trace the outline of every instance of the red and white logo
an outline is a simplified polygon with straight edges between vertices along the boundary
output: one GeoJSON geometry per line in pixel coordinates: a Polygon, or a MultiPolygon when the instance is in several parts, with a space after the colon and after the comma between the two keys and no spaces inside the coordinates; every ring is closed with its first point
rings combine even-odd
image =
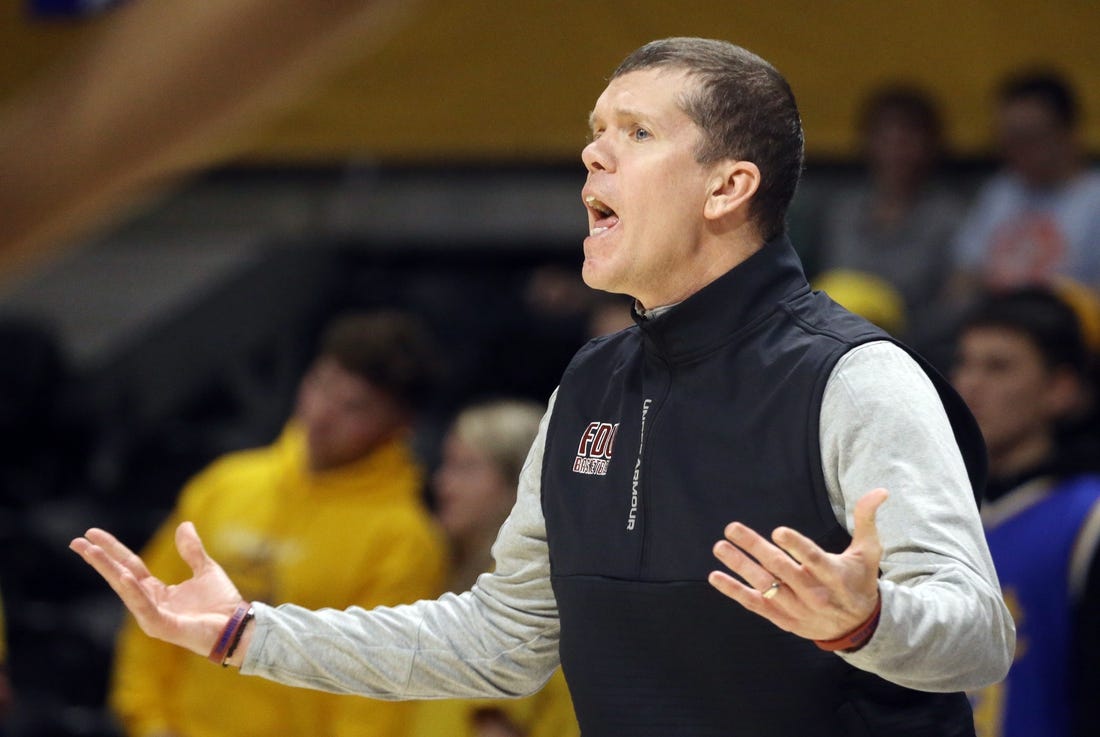
{"type": "Polygon", "coordinates": [[[573,466],[573,472],[582,474],[603,476],[607,474],[608,465],[612,455],[614,440],[619,424],[613,424],[605,422],[590,422],[582,434],[573,466]]]}

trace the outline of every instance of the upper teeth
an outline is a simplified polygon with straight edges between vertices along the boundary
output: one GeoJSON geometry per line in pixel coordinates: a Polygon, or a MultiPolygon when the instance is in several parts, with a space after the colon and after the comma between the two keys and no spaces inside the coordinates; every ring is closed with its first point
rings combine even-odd
{"type": "Polygon", "coordinates": [[[589,206],[604,215],[610,215],[613,211],[594,196],[587,196],[585,200],[589,206]]]}

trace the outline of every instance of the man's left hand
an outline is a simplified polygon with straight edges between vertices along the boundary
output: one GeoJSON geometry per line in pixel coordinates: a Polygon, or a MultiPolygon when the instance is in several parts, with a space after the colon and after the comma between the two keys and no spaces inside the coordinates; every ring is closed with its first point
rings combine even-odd
{"type": "Polygon", "coordinates": [[[882,550],[875,522],[876,511],[889,495],[880,487],[864,495],[855,506],[853,540],[841,554],[831,554],[797,531],[782,526],[774,530],[770,541],[739,522],[732,522],[725,528],[725,538],[714,545],[714,555],[739,578],[720,571],[712,571],[707,579],[711,585],[749,610],[769,620],[782,629],[811,640],[833,640],[852,632],[870,617],[878,602],[878,576],[882,550]]]}

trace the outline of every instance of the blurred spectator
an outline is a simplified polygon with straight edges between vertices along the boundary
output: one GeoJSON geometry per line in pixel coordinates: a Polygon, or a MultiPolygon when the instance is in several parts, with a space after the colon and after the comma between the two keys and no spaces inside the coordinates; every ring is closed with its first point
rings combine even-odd
{"type": "Polygon", "coordinates": [[[1089,353],[1094,357],[1100,355],[1100,293],[1079,282],[1066,278],[1056,278],[1052,284],[1052,289],[1063,301],[1073,309],[1077,316],[1080,326],[1083,340],[1089,353]]]}
{"type": "Polygon", "coordinates": [[[1100,285],[1100,171],[1088,169],[1078,134],[1080,113],[1077,100],[1068,83],[1055,73],[1037,72],[1012,77],[1000,87],[995,122],[1005,168],[984,185],[959,234],[956,246],[956,291],[965,296],[981,286],[996,288],[1048,283],[1053,275],[1064,275],[1094,287],[1100,285]]]}
{"type": "Polygon", "coordinates": [[[979,305],[962,324],[954,382],[978,421],[989,450],[990,474],[982,516],[1003,591],[1018,628],[1016,657],[1006,680],[973,695],[979,737],[1053,737],[1095,735],[1100,713],[1095,697],[1100,683],[1100,479],[1096,472],[1097,448],[1060,433],[1060,426],[1083,415],[1086,394],[1083,386],[1088,356],[1074,311],[1051,292],[1035,287],[992,297],[979,305]]]}
{"type": "Polygon", "coordinates": [[[826,293],[838,304],[873,323],[894,336],[901,336],[906,330],[906,309],[904,300],[896,288],[889,281],[869,273],[845,269],[832,269],[821,274],[813,280],[813,287],[826,293]]]}
{"type": "Polygon", "coordinates": [[[492,563],[490,548],[500,528],[514,505],[516,489],[522,467],[538,429],[544,406],[525,400],[495,400],[466,408],[454,419],[444,439],[442,463],[433,478],[436,516],[449,541],[452,561],[447,587],[447,591],[462,592],[471,587],[480,573],[490,570],[492,563]]]}
{"type": "Polygon", "coordinates": [[[866,172],[866,181],[834,194],[825,204],[818,265],[821,271],[839,269],[860,271],[883,279],[900,291],[906,311],[917,325],[940,296],[951,261],[950,245],[965,210],[961,196],[933,181],[943,148],[940,116],[932,99],[920,89],[903,86],[888,86],[872,94],[863,105],[859,126],[866,172]]]}
{"type": "MultiPolygon", "coordinates": [[[[151,571],[169,582],[191,575],[173,548],[174,529],[181,521],[192,520],[209,548],[235,580],[246,598],[273,603],[292,601],[311,608],[392,605],[438,595],[446,568],[444,543],[422,502],[423,474],[407,443],[415,408],[427,392],[438,358],[421,323],[402,313],[378,312],[345,316],[332,323],[324,333],[318,355],[300,384],[294,416],[274,445],[220,458],[186,486],[173,513],[144,552],[151,571]]],[[[131,619],[120,637],[111,702],[130,736],[171,735],[200,737],[290,734],[396,737],[408,734],[415,706],[292,689],[259,679],[245,678],[143,636],[131,619]]]]}
{"type": "MultiPolygon", "coordinates": [[[[466,408],[457,416],[445,438],[442,464],[434,476],[437,516],[451,543],[452,572],[447,585],[450,591],[463,592],[473,586],[479,573],[490,570],[493,564],[490,549],[498,531],[514,504],[520,474],[546,405],[516,400],[498,400],[466,408]]],[[[416,737],[577,737],[579,732],[564,676],[559,668],[539,693],[519,700],[452,700],[424,702],[418,714],[416,737]]]]}

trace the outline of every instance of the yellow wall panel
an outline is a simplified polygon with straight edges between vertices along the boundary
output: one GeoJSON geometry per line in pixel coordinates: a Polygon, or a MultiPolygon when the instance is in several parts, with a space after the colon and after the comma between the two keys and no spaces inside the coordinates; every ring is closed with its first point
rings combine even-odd
{"type": "MultiPolygon", "coordinates": [[[[944,106],[951,141],[962,155],[982,154],[988,150],[991,89],[1004,74],[1022,65],[1049,64],[1065,69],[1082,94],[1087,115],[1086,143],[1096,152],[1100,146],[1100,3],[1075,0],[1040,2],[1014,0],[863,2],[661,2],[642,0],[626,3],[518,0],[425,0],[411,20],[381,48],[290,103],[264,126],[246,132],[235,147],[246,159],[326,162],[353,156],[392,162],[576,161],[585,137],[585,118],[607,75],[625,54],[648,39],[671,35],[698,35],[725,38],[746,46],[775,63],[790,79],[803,111],[811,155],[847,157],[853,153],[852,117],[862,95],[879,83],[902,78],[928,87],[944,106]]],[[[33,73],[94,32],[94,25],[30,24],[18,14],[14,0],[6,0],[0,19],[0,95],[27,83],[33,73]]]]}

